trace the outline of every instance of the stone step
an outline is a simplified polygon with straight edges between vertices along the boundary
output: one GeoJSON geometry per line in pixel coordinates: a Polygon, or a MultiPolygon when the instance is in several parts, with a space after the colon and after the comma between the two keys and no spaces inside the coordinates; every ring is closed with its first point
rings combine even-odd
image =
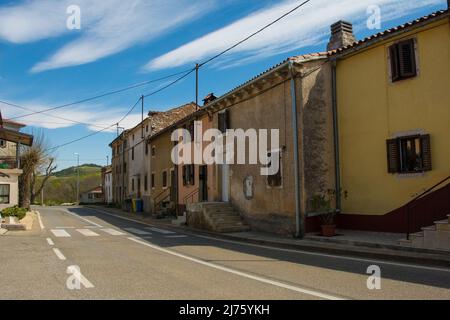
{"type": "Polygon", "coordinates": [[[407,247],[412,247],[412,241],[407,239],[402,239],[400,240],[399,241],[399,245],[407,247]]]}
{"type": "Polygon", "coordinates": [[[231,227],[227,227],[217,228],[217,231],[222,233],[226,233],[241,232],[249,231],[251,229],[247,226],[235,226],[231,227]]]}
{"type": "Polygon", "coordinates": [[[436,230],[439,231],[450,231],[450,225],[448,221],[446,220],[440,220],[442,221],[437,221],[435,222],[436,230]]]}
{"type": "Polygon", "coordinates": [[[436,226],[427,226],[429,227],[424,227],[420,229],[423,231],[436,231],[436,226]]]}
{"type": "Polygon", "coordinates": [[[230,215],[238,215],[239,213],[235,210],[206,210],[206,212],[205,213],[209,215],[217,215],[221,214],[226,215],[232,214],[230,215]]]}

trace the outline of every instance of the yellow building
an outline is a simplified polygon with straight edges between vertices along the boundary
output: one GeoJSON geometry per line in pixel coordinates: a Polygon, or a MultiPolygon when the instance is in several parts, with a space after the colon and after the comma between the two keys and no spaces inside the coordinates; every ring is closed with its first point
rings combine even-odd
{"type": "Polygon", "coordinates": [[[411,209],[408,217],[405,205],[417,195],[450,176],[450,15],[448,10],[437,12],[404,25],[394,28],[341,48],[331,51],[330,58],[335,67],[335,107],[337,111],[337,128],[338,133],[337,150],[340,169],[336,177],[342,189],[348,191],[348,197],[342,197],[338,203],[342,213],[338,219],[340,226],[359,229],[400,232],[417,230],[450,213],[450,189],[449,180],[440,184],[422,199],[421,208],[411,209]],[[415,221],[409,221],[412,213],[415,221]]]}

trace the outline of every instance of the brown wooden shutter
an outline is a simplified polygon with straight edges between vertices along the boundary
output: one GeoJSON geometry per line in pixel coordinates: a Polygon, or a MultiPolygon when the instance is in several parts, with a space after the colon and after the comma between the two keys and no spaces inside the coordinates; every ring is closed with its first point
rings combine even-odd
{"type": "Polygon", "coordinates": [[[186,186],[187,184],[187,167],[185,164],[182,168],[183,181],[183,185],[186,186]]]}
{"type": "Polygon", "coordinates": [[[225,113],[218,113],[218,129],[223,133],[225,133],[226,129],[225,122],[225,113]]]}
{"type": "Polygon", "coordinates": [[[226,130],[226,129],[230,129],[231,127],[230,115],[230,111],[231,110],[227,109],[225,111],[225,132],[226,130]]]}
{"type": "Polygon", "coordinates": [[[388,172],[391,173],[395,173],[399,172],[400,168],[400,164],[399,157],[400,159],[399,144],[398,139],[389,139],[391,140],[387,140],[387,150],[388,168],[388,172]]]}
{"type": "Polygon", "coordinates": [[[416,75],[415,49],[414,46],[414,39],[411,39],[398,43],[398,52],[400,77],[405,78],[412,77],[416,75]]]}
{"type": "Polygon", "coordinates": [[[399,78],[399,73],[398,54],[397,46],[396,44],[389,47],[390,60],[391,66],[391,80],[394,81],[398,80],[399,78]]]}
{"type": "Polygon", "coordinates": [[[422,169],[425,171],[431,171],[432,169],[431,147],[430,135],[424,135],[420,136],[421,143],[422,159],[422,169]]]}
{"type": "Polygon", "coordinates": [[[194,165],[190,165],[190,175],[189,180],[190,178],[190,183],[191,185],[195,185],[195,167],[194,165]]]}

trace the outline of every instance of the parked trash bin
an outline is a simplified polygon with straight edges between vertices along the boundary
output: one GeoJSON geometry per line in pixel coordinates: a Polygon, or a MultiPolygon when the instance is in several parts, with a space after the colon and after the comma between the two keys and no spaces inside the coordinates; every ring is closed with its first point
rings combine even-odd
{"type": "Polygon", "coordinates": [[[141,199],[136,199],[135,205],[136,211],[137,212],[143,212],[143,200],[141,199]]]}

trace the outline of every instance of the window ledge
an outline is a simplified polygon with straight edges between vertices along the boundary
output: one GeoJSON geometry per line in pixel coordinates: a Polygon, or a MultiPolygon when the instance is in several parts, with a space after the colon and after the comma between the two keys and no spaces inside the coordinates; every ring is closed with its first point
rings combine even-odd
{"type": "Polygon", "coordinates": [[[397,172],[396,177],[400,179],[417,178],[423,177],[427,174],[424,172],[413,172],[411,173],[398,173],[397,172]]]}

